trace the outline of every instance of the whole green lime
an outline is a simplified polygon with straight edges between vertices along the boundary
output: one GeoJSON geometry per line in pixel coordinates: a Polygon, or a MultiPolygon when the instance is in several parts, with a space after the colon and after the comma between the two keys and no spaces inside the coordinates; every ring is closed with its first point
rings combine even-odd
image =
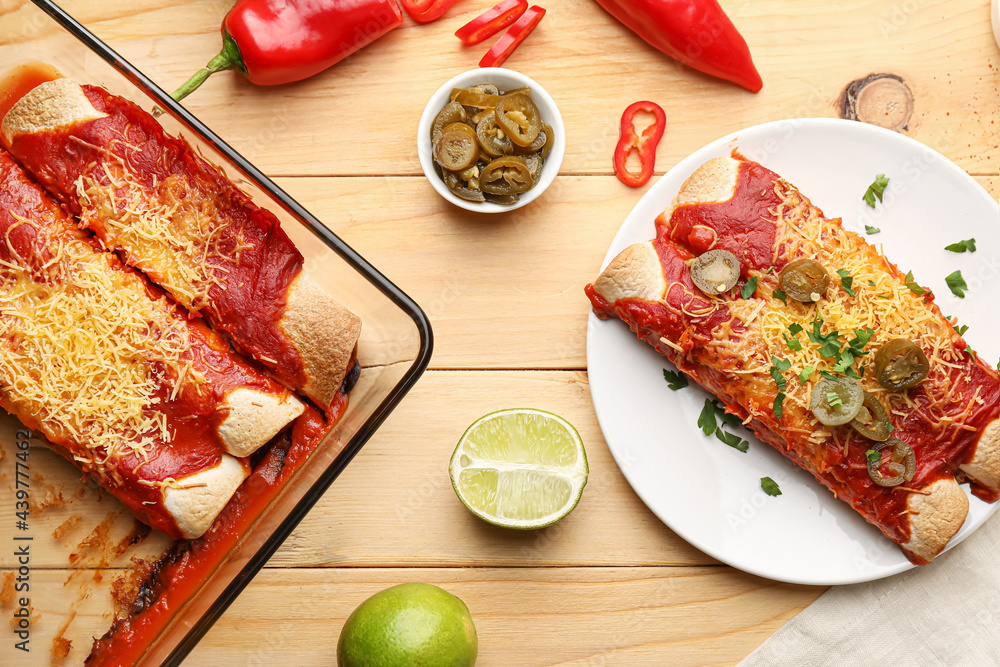
{"type": "Polygon", "coordinates": [[[373,595],[356,608],[346,621],[338,642],[337,656],[339,667],[470,667],[475,664],[478,651],[478,639],[469,609],[459,598],[436,586],[422,583],[408,583],[391,587],[373,595]]]}

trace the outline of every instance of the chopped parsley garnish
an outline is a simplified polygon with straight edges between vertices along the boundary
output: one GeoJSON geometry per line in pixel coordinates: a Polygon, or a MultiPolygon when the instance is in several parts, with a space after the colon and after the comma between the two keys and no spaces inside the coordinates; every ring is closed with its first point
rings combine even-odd
{"type": "Polygon", "coordinates": [[[870,279],[866,282],[872,287],[876,287],[876,283],[874,282],[875,281],[870,279]]]}
{"type": "Polygon", "coordinates": [[[800,384],[804,386],[812,374],[816,370],[811,365],[802,370],[799,375],[800,384]]]}
{"type": "Polygon", "coordinates": [[[853,278],[845,269],[838,269],[837,272],[840,276],[842,280],[842,287],[852,297],[856,296],[856,292],[853,288],[852,290],[853,278]]]}
{"type": "Polygon", "coordinates": [[[688,386],[688,379],[680,373],[670,371],[666,369],[663,369],[663,374],[664,378],[667,382],[670,389],[675,391],[688,386]]]}
{"type": "Polygon", "coordinates": [[[923,296],[929,292],[914,281],[913,271],[909,271],[905,277],[905,283],[912,293],[918,296],[923,296]]]}
{"type": "Polygon", "coordinates": [[[868,462],[873,464],[879,462],[882,457],[881,452],[873,449],[866,450],[866,457],[868,462]]]}
{"type": "Polygon", "coordinates": [[[773,413],[777,419],[781,420],[783,413],[783,403],[785,396],[784,392],[779,392],[776,396],[772,408],[773,413]]]}
{"type": "Polygon", "coordinates": [[[837,373],[847,373],[853,364],[855,358],[850,349],[840,352],[837,363],[833,366],[832,370],[837,373]]]}
{"type": "Polygon", "coordinates": [[[830,392],[825,394],[825,397],[828,405],[832,407],[839,405],[843,405],[843,401],[841,397],[835,392],[830,392]]]}
{"type": "Polygon", "coordinates": [[[947,276],[945,280],[951,292],[960,298],[964,298],[968,286],[960,270],[958,270],[947,276]]]}
{"type": "Polygon", "coordinates": [[[773,355],[771,356],[772,364],[770,368],[770,374],[777,386],[778,392],[774,401],[772,409],[777,419],[781,419],[783,411],[783,401],[785,397],[784,392],[787,386],[787,382],[781,373],[791,369],[791,361],[787,359],[780,359],[773,355]]]}
{"type": "Polygon", "coordinates": [[[772,292],[772,297],[776,299],[781,300],[786,306],[788,305],[787,300],[787,295],[782,289],[777,289],[772,292]]]}
{"type": "Polygon", "coordinates": [[[769,477],[765,476],[760,479],[760,485],[762,490],[768,495],[774,497],[781,495],[783,495],[778,485],[769,477]]]}
{"type": "Polygon", "coordinates": [[[724,432],[721,427],[716,429],[715,434],[718,439],[727,445],[745,453],[749,450],[749,442],[738,437],[737,435],[726,432],[724,432]]]}
{"type": "Polygon", "coordinates": [[[793,323],[788,326],[789,331],[792,335],[796,335],[804,330],[802,326],[798,323],[793,323]]]}
{"type": "Polygon", "coordinates": [[[758,279],[755,275],[754,277],[750,278],[740,290],[741,297],[744,299],[749,299],[755,292],[757,288],[758,279]]]}
{"type": "Polygon", "coordinates": [[[773,272],[774,266],[770,266],[766,269],[765,274],[765,275],[769,275],[773,272]]]}
{"type": "Polygon", "coordinates": [[[699,416],[697,424],[703,431],[707,435],[712,435],[717,427],[716,416],[716,407],[714,403],[711,399],[706,399],[704,406],[699,416]]]}
{"type": "Polygon", "coordinates": [[[863,329],[854,329],[855,337],[848,342],[848,346],[855,356],[863,356],[869,354],[863,351],[863,349],[868,343],[875,332],[870,327],[866,327],[863,329]]]}
{"type": "Polygon", "coordinates": [[[865,225],[865,227],[866,233],[870,235],[880,233],[880,228],[868,225],[865,225]]]}
{"type": "Polygon", "coordinates": [[[972,252],[976,252],[976,243],[974,237],[967,240],[963,240],[945,247],[945,250],[957,253],[972,252]]]}
{"type": "Polygon", "coordinates": [[[793,335],[790,339],[786,334],[782,333],[782,336],[788,348],[793,351],[802,351],[802,344],[793,335]]]}
{"type": "Polygon", "coordinates": [[[958,326],[953,326],[953,329],[961,336],[969,329],[969,325],[962,325],[958,326]]]}
{"type": "Polygon", "coordinates": [[[968,344],[964,350],[969,356],[975,358],[976,354],[969,344],[968,344]]]}
{"type": "Polygon", "coordinates": [[[875,203],[876,197],[882,203],[884,191],[889,182],[889,178],[882,174],[878,174],[873,182],[867,189],[862,199],[871,207],[875,209],[875,203]]]}

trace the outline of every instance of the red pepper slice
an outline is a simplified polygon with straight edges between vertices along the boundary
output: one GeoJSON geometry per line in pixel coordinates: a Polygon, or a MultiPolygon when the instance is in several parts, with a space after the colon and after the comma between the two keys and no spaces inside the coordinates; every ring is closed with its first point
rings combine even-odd
{"type": "Polygon", "coordinates": [[[596,0],[606,11],[652,46],[681,62],[707,74],[731,81],[753,92],[758,92],[762,87],[762,80],[754,64],[747,44],[717,0],[596,0]]]}
{"type": "Polygon", "coordinates": [[[524,13],[492,47],[480,61],[480,67],[499,67],[507,60],[517,47],[534,30],[547,11],[539,6],[532,6],[524,13]]]}
{"type": "Polygon", "coordinates": [[[414,20],[421,23],[426,23],[434,21],[440,18],[454,4],[459,0],[400,0],[404,9],[410,16],[414,20]]]}
{"type": "Polygon", "coordinates": [[[468,45],[474,45],[479,44],[508,26],[521,16],[528,8],[527,0],[504,0],[460,28],[455,32],[455,36],[468,45]]]}
{"type": "Polygon", "coordinates": [[[617,177],[625,184],[632,187],[643,186],[652,176],[655,164],[655,150],[664,132],[666,124],[665,111],[658,105],[649,101],[639,101],[628,106],[623,113],[620,129],[620,137],[614,153],[614,170],[617,177]],[[637,134],[634,124],[635,115],[642,111],[655,115],[655,121],[644,129],[641,135],[637,134]],[[641,166],[641,170],[638,174],[628,171],[626,164],[632,150],[638,151],[641,166]]]}

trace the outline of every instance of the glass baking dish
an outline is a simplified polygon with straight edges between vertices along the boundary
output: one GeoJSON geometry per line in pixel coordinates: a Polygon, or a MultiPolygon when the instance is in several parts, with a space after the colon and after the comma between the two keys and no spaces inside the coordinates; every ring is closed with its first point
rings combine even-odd
{"type": "MultiPolygon", "coordinates": [[[[97,84],[150,110],[159,105],[166,112],[158,119],[169,133],[183,136],[263,207],[273,211],[304,256],[312,276],[363,319],[358,356],[363,370],[342,418],[191,599],[173,612],[171,620],[142,654],[138,665],[179,664],[275,551],[424,371],[431,355],[432,333],[426,316],[415,303],[331,231],[142,74],[53,3],[35,0],[33,4],[0,2],[0,77],[20,64],[41,62],[82,83],[97,84]]],[[[129,513],[116,500],[91,483],[81,483],[79,472],[45,447],[9,415],[0,415],[0,499],[0,589],[0,606],[12,629],[0,631],[0,664],[80,664],[90,652],[93,637],[103,636],[120,610],[120,592],[173,543],[157,531],[145,536],[129,513]],[[28,491],[26,514],[18,514],[16,484],[19,474],[28,491]]]]}

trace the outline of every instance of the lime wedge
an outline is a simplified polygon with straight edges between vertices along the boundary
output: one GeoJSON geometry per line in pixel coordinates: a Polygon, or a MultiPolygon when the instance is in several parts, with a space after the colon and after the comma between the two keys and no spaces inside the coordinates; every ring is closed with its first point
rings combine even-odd
{"type": "Polygon", "coordinates": [[[515,529],[535,529],[550,525],[563,518],[577,505],[588,477],[589,470],[582,439],[571,424],[557,415],[534,409],[523,408],[502,410],[482,416],[467,429],[454,451],[449,468],[452,484],[461,502],[475,515],[492,524],[515,529]]]}

